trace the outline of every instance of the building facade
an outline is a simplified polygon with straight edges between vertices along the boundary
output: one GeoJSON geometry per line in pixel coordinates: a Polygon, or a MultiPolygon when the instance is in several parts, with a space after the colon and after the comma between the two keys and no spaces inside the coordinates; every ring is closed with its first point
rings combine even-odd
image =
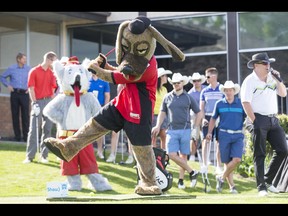
{"type": "MultiPolygon", "coordinates": [[[[114,48],[115,44],[117,31],[120,23],[128,19],[132,19],[143,14],[152,20],[152,25],[156,28],[169,40],[181,49],[187,58],[184,62],[174,62],[161,46],[157,46],[155,54],[159,66],[188,76],[195,72],[203,74],[207,67],[216,67],[219,71],[219,81],[223,83],[228,80],[241,84],[245,77],[251,72],[246,65],[254,53],[266,51],[270,57],[276,58],[276,62],[272,66],[279,71],[286,85],[288,84],[287,62],[288,52],[288,32],[286,26],[286,20],[288,16],[288,12],[154,12],[0,12],[0,74],[10,65],[15,63],[16,53],[21,52],[27,53],[27,63],[32,67],[42,62],[43,54],[50,50],[56,52],[59,57],[77,55],[80,61],[86,58],[94,59],[100,53],[107,53],[114,48]]],[[[0,137],[13,137],[12,122],[10,108],[10,95],[6,87],[2,85],[0,95],[0,137]]],[[[279,113],[287,113],[286,99],[279,99],[279,113]]],[[[109,63],[115,63],[115,53],[108,56],[109,63]]],[[[111,83],[111,97],[116,96],[116,88],[111,83]]]]}

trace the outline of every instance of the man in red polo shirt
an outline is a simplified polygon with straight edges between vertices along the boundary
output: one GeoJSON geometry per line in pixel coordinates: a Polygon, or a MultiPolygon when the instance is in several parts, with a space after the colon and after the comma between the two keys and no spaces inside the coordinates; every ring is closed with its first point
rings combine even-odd
{"type": "Polygon", "coordinates": [[[29,71],[28,80],[28,87],[30,98],[32,102],[32,108],[30,116],[30,123],[28,135],[27,139],[26,158],[22,163],[28,163],[32,162],[35,157],[37,150],[39,144],[37,143],[40,136],[37,133],[37,126],[41,126],[41,130],[38,130],[42,132],[40,144],[40,162],[44,163],[48,163],[48,150],[43,143],[44,139],[51,136],[51,131],[53,124],[47,117],[42,114],[44,107],[51,101],[54,96],[54,92],[57,87],[56,79],[53,73],[52,69],[52,65],[53,61],[57,59],[57,55],[51,51],[44,54],[42,63],[36,66],[29,71]],[[35,122],[39,120],[38,124],[35,122]]]}

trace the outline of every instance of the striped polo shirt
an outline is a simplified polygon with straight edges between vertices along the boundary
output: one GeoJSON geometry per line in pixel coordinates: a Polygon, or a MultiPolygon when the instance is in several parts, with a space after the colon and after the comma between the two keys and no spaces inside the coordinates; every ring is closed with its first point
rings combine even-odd
{"type": "Polygon", "coordinates": [[[200,101],[205,101],[205,111],[204,111],[206,116],[212,116],[213,110],[214,110],[214,106],[216,102],[226,96],[220,91],[220,86],[223,84],[218,83],[217,87],[214,89],[209,85],[202,90],[200,96],[200,101]]]}
{"type": "Polygon", "coordinates": [[[216,102],[214,111],[212,117],[214,119],[218,119],[216,118],[220,117],[219,125],[218,128],[228,130],[232,130],[236,131],[238,130],[242,130],[244,120],[246,116],[240,99],[236,96],[235,96],[234,100],[230,105],[227,101],[226,98],[224,98],[216,102]]]}

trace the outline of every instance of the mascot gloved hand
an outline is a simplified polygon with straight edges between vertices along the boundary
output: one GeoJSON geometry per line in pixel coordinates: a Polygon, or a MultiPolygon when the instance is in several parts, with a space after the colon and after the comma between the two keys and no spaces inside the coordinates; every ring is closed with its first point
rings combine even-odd
{"type": "MultiPolygon", "coordinates": [[[[90,84],[89,79],[92,75],[84,66],[80,64],[76,55],[69,58],[62,57],[60,61],[56,60],[53,64],[53,71],[57,79],[57,82],[62,91],[45,106],[43,113],[52,121],[57,124],[57,132],[58,138],[63,139],[73,135],[83,124],[92,117],[100,110],[101,106],[97,98],[92,93],[87,92],[90,84]]],[[[67,177],[68,186],[68,190],[73,191],[73,190],[80,191],[82,188],[82,184],[81,175],[86,175],[89,180],[88,188],[100,191],[113,190],[106,178],[99,174],[98,166],[94,152],[93,144],[91,143],[82,149],[72,160],[68,162],[61,160],[60,165],[62,175],[67,177]]]]}
{"type": "MultiPolygon", "coordinates": [[[[107,57],[104,55],[100,53],[98,57],[93,61],[90,62],[90,64],[94,63],[98,65],[102,68],[105,69],[103,68],[108,69],[106,68],[105,67],[107,63],[107,57]]],[[[88,72],[89,71],[94,74],[96,74],[96,70],[95,72],[92,68],[88,68],[88,72]]]]}
{"type": "Polygon", "coordinates": [[[117,132],[123,129],[131,142],[134,156],[137,163],[140,179],[139,183],[135,188],[134,192],[140,195],[159,195],[163,193],[156,182],[156,163],[154,154],[151,143],[151,134],[153,110],[154,110],[157,81],[158,77],[157,72],[158,65],[154,54],[156,47],[156,42],[162,45],[167,52],[176,60],[184,62],[185,56],[174,44],[169,41],[151,25],[150,19],[143,16],[134,19],[122,22],[118,29],[116,43],[116,64],[119,66],[113,66],[105,62],[104,68],[99,66],[101,61],[99,56],[94,60],[87,64],[87,68],[94,71],[99,78],[114,84],[124,84],[124,88],[119,93],[112,101],[103,107],[94,117],[89,119],[75,134],[65,140],[61,140],[53,138],[48,138],[43,141],[50,151],[59,157],[64,160],[69,161],[83,148],[89,143],[94,141],[112,130],[117,132]]]}

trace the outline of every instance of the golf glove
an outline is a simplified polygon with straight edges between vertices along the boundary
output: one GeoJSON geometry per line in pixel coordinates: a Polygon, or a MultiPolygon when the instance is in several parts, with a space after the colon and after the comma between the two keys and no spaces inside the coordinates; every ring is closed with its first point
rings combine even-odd
{"type": "MultiPolygon", "coordinates": [[[[245,129],[250,133],[252,133],[254,130],[254,125],[250,120],[249,118],[246,118],[245,123],[244,121],[245,129]]],[[[255,123],[256,118],[254,121],[255,123]]]]}
{"type": "Polygon", "coordinates": [[[38,103],[33,103],[32,108],[33,111],[33,115],[38,116],[40,113],[40,108],[38,103]]]}
{"type": "Polygon", "coordinates": [[[209,123],[207,119],[203,119],[202,122],[202,127],[208,127],[209,123]]]}
{"type": "Polygon", "coordinates": [[[194,140],[198,140],[200,136],[200,126],[196,126],[193,128],[192,135],[192,139],[194,140]]]}

